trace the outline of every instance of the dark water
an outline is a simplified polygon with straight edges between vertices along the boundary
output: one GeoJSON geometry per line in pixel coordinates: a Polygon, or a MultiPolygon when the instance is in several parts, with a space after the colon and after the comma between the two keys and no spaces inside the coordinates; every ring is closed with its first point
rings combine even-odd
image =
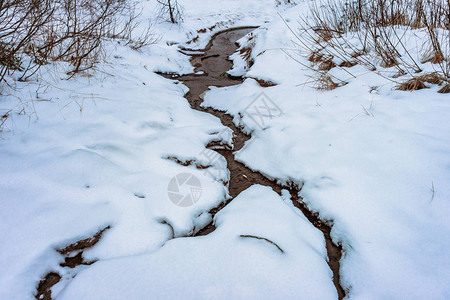
{"type": "MultiPolygon", "coordinates": [[[[283,188],[290,192],[292,202],[306,217],[312,224],[324,234],[329,261],[328,264],[333,273],[333,281],[340,299],[345,298],[345,292],[341,286],[339,272],[342,253],[342,247],[333,243],[330,236],[332,223],[328,221],[323,221],[319,219],[317,214],[310,211],[299,195],[301,187],[294,183],[282,185],[264,176],[260,173],[252,171],[243,164],[235,160],[234,152],[242,148],[244,143],[252,137],[244,133],[232,123],[232,117],[220,111],[209,108],[199,107],[203,100],[199,96],[207,91],[209,86],[223,87],[242,84],[243,78],[232,78],[225,73],[232,67],[232,62],[228,60],[229,56],[237,50],[236,41],[255,28],[237,28],[222,32],[214,36],[206,48],[202,51],[188,51],[192,57],[191,61],[196,71],[203,71],[202,75],[193,74],[181,76],[160,74],[168,78],[176,79],[184,83],[191,90],[185,96],[193,109],[211,114],[219,118],[224,125],[232,129],[234,149],[215,144],[210,144],[209,148],[217,152],[225,157],[230,174],[230,179],[228,186],[231,198],[217,207],[210,210],[210,214],[213,216],[227,205],[239,194],[254,184],[258,184],[270,187],[280,195],[283,188]]],[[[80,265],[87,265],[95,262],[85,262],[82,255],[84,250],[94,246],[100,239],[109,226],[90,238],[76,242],[63,249],[57,250],[64,261],[61,265],[62,267],[73,268],[80,265]],[[74,256],[70,256],[73,252],[78,253],[74,256]]],[[[62,279],[57,272],[50,272],[44,275],[37,288],[36,299],[52,300],[51,288],[62,279]]],[[[215,225],[212,223],[197,231],[193,236],[207,235],[215,230],[215,225]]],[[[243,237],[260,238],[261,237],[245,236],[243,237]]]]}
{"type": "MultiPolygon", "coordinates": [[[[255,28],[238,28],[219,33],[213,37],[209,45],[204,50],[192,55],[191,61],[197,72],[202,71],[202,75],[193,74],[181,76],[167,75],[162,76],[179,80],[185,84],[190,90],[185,96],[193,109],[211,114],[219,118],[224,125],[232,129],[234,149],[229,149],[212,144],[210,148],[225,157],[230,174],[230,180],[228,184],[229,192],[232,198],[210,211],[213,216],[222,209],[243,191],[253,185],[258,184],[270,187],[280,195],[282,189],[287,189],[290,193],[293,204],[300,209],[309,221],[324,234],[329,261],[328,264],[333,273],[333,281],[340,299],[345,298],[345,292],[341,286],[339,272],[342,253],[342,247],[333,243],[330,236],[332,222],[319,220],[317,213],[310,211],[299,195],[301,187],[294,183],[282,185],[248,168],[243,164],[235,160],[234,152],[240,150],[244,144],[251,136],[244,133],[232,122],[232,117],[223,112],[209,108],[204,108],[199,105],[203,102],[201,95],[211,86],[222,87],[235,85],[243,83],[243,78],[232,78],[225,73],[232,68],[232,62],[227,58],[237,50],[236,41],[255,28]]],[[[207,235],[216,229],[212,222],[193,236],[207,235]]]]}

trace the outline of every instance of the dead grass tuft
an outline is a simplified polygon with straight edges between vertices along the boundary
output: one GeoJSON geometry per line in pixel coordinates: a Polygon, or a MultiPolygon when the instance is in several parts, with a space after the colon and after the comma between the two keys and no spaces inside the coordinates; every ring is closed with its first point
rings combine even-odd
{"type": "Polygon", "coordinates": [[[420,76],[421,79],[428,83],[433,84],[439,85],[442,84],[443,80],[443,77],[436,72],[434,72],[432,73],[420,76]]]}
{"type": "Polygon", "coordinates": [[[271,81],[260,79],[258,78],[248,77],[253,79],[262,87],[272,87],[277,85],[277,84],[271,81]]]}
{"type": "Polygon", "coordinates": [[[356,58],[365,54],[365,51],[357,51],[353,52],[350,56],[353,58],[356,58]]]}
{"type": "Polygon", "coordinates": [[[438,92],[439,93],[445,94],[450,93],[450,84],[446,84],[445,86],[441,88],[438,92]]]}
{"type": "Polygon", "coordinates": [[[6,113],[1,116],[0,117],[0,132],[4,131],[3,130],[3,125],[4,125],[6,121],[9,116],[9,112],[6,113]]]}
{"type": "Polygon", "coordinates": [[[336,65],[333,61],[332,59],[327,59],[329,60],[324,61],[319,64],[318,69],[322,71],[328,71],[335,67],[336,67],[336,65]]]}
{"type": "Polygon", "coordinates": [[[335,67],[336,67],[336,65],[333,61],[333,56],[324,54],[317,50],[316,51],[312,51],[308,59],[312,64],[319,64],[318,66],[318,70],[323,71],[328,71],[335,67]]]}
{"type": "MultiPolygon", "coordinates": [[[[327,27],[323,28],[318,28],[314,29],[314,31],[317,35],[319,38],[317,42],[321,43],[319,42],[322,42],[320,41],[327,42],[333,38],[333,30],[327,27]]],[[[340,33],[335,31],[334,31],[336,33],[340,33]]]]}
{"type": "Polygon", "coordinates": [[[251,57],[252,50],[253,44],[250,45],[242,48],[239,51],[242,57],[246,62],[248,67],[250,67],[254,64],[254,60],[251,57]]]}
{"type": "Polygon", "coordinates": [[[433,52],[427,55],[423,58],[422,63],[427,63],[429,62],[433,64],[438,64],[444,61],[445,60],[444,55],[440,52],[433,51],[433,52]]]}
{"type": "Polygon", "coordinates": [[[344,61],[338,65],[340,66],[338,67],[343,67],[350,68],[358,64],[356,63],[358,62],[352,61],[344,61]]]}
{"type": "Polygon", "coordinates": [[[426,83],[422,80],[418,78],[413,78],[397,86],[397,89],[403,91],[411,91],[424,89],[429,88],[424,84],[426,83]]]}
{"type": "Polygon", "coordinates": [[[411,91],[423,89],[428,88],[428,87],[425,83],[433,84],[438,85],[442,84],[443,80],[443,77],[438,74],[437,72],[433,72],[433,73],[423,75],[410,79],[403,83],[398,86],[397,87],[398,90],[407,91],[411,91]]]}
{"type": "Polygon", "coordinates": [[[308,56],[308,61],[309,61],[313,63],[317,63],[323,61],[324,54],[320,52],[316,51],[313,51],[309,57],[308,56]]]}
{"type": "Polygon", "coordinates": [[[347,82],[336,83],[330,76],[324,73],[317,78],[315,85],[315,88],[319,90],[328,91],[333,90],[341,86],[343,86],[347,84],[347,82]]]}
{"type": "Polygon", "coordinates": [[[198,35],[191,40],[192,43],[195,43],[199,40],[199,36],[198,35]]]}

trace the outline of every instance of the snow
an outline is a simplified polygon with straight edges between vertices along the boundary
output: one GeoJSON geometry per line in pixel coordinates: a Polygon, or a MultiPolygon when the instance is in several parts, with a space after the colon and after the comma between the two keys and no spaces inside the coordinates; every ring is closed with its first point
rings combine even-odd
{"type": "Polygon", "coordinates": [[[102,261],[83,271],[70,283],[57,299],[93,298],[100,299],[140,299],[148,297],[163,299],[234,299],[238,298],[255,299],[269,299],[295,296],[302,299],[336,299],[336,291],[331,280],[332,275],[326,263],[326,253],[322,234],[303,217],[299,217],[290,206],[269,188],[255,185],[243,192],[215,216],[216,230],[208,236],[191,238],[179,238],[168,242],[156,252],[142,255],[102,261]],[[284,252],[265,240],[244,237],[240,235],[265,238],[277,244],[284,252]]]}
{"type": "MultiPolygon", "coordinates": [[[[158,249],[173,237],[187,236],[212,221],[208,211],[227,198],[227,191],[222,182],[227,180],[228,174],[225,170],[225,158],[218,159],[213,166],[205,170],[181,166],[167,158],[176,157],[183,161],[193,159],[206,166],[210,162],[201,155],[209,142],[220,140],[230,145],[230,134],[217,118],[191,110],[183,96],[187,91],[186,87],[156,75],[153,71],[187,73],[194,71],[187,58],[178,51],[178,45],[196,36],[197,30],[220,23],[213,30],[202,33],[198,42],[188,46],[195,48],[202,48],[213,33],[230,26],[263,23],[277,8],[273,5],[270,11],[264,11],[268,1],[250,1],[245,5],[237,1],[229,1],[229,5],[222,7],[211,1],[206,7],[203,1],[183,1],[186,11],[186,23],[174,25],[155,20],[153,29],[159,36],[159,42],[136,51],[119,44],[108,45],[106,62],[99,65],[95,71],[84,73],[70,80],[64,72],[66,64],[44,66],[39,73],[39,81],[17,82],[14,90],[3,91],[0,110],[12,112],[1,133],[0,148],[0,195],[2,206],[0,214],[0,237],[3,242],[0,248],[0,299],[33,299],[39,282],[47,272],[56,271],[63,275],[63,281],[54,288],[53,295],[57,294],[82,267],[72,271],[59,266],[63,258],[55,251],[81,239],[90,237],[106,226],[111,226],[96,246],[84,252],[85,260],[102,260],[148,253],[158,249]],[[168,182],[176,175],[187,171],[201,181],[202,196],[193,207],[178,207],[167,198],[168,182]]],[[[154,15],[156,1],[149,1],[144,4],[142,20],[154,15]]]]}
{"type": "MultiPolygon", "coordinates": [[[[283,20],[279,19],[254,32],[253,66],[247,73],[239,55],[234,55],[235,68],[231,73],[278,82],[278,86],[263,89],[252,79],[246,79],[243,85],[224,88],[213,88],[206,94],[204,106],[211,106],[233,115],[235,123],[244,126],[247,132],[252,132],[253,137],[237,155],[237,159],[252,168],[282,181],[292,181],[305,184],[301,193],[309,207],[325,219],[333,220],[332,238],[344,245],[345,255],[341,263],[341,278],[343,286],[350,289],[349,299],[401,299],[406,297],[414,299],[448,299],[450,292],[448,285],[450,278],[450,257],[448,253],[450,230],[447,219],[450,208],[450,167],[450,132],[447,121],[450,110],[448,95],[437,93],[438,87],[412,92],[396,91],[393,83],[361,67],[354,67],[351,72],[358,75],[345,86],[332,91],[322,92],[313,89],[311,84],[304,84],[313,73],[291,59],[279,47],[292,48],[293,34],[287,32],[283,20]],[[253,118],[248,108],[253,103],[260,105],[261,120],[253,118]],[[269,100],[270,113],[258,99],[262,92],[269,100]],[[283,112],[278,116],[274,114],[276,106],[283,112]],[[375,91],[370,91],[372,86],[379,86],[375,91]]],[[[287,12],[283,17],[289,20],[300,14],[304,7],[287,12]]],[[[305,65],[310,64],[303,56],[295,55],[305,65]]],[[[240,45],[245,46],[248,42],[243,38],[240,45]]],[[[426,64],[423,68],[431,70],[426,64]]]]}
{"type": "MultiPolygon", "coordinates": [[[[185,89],[144,69],[144,60],[133,66],[135,72],[115,76],[115,80],[88,84],[80,79],[74,97],[81,101],[80,96],[94,89],[100,100],[85,100],[82,114],[73,99],[68,100],[68,106],[61,109],[66,99],[55,100],[59,105],[47,102],[35,107],[40,120],[28,127],[26,116],[14,116],[16,131],[4,134],[1,146],[1,162],[2,218],[1,235],[9,246],[1,249],[2,281],[1,293],[9,293],[7,299],[18,298],[25,299],[31,297],[37,282],[50,266],[55,265],[56,247],[61,248],[70,243],[90,236],[107,225],[113,225],[95,249],[85,255],[86,259],[95,258],[103,259],[136,254],[156,249],[171,237],[170,227],[160,223],[164,220],[173,226],[175,235],[184,235],[209,222],[202,214],[223,201],[226,190],[222,183],[214,179],[226,180],[226,173],[213,170],[209,173],[193,168],[188,170],[202,180],[203,196],[196,205],[188,208],[179,208],[167,200],[167,184],[171,178],[186,169],[165,158],[169,156],[186,157],[196,157],[223,127],[216,118],[191,110],[183,96],[185,89]],[[25,271],[29,280],[22,278],[25,271]],[[135,194],[146,197],[139,199],[135,194]],[[222,178],[214,178],[214,173],[222,178]]],[[[49,92],[46,96],[55,99],[59,94],[49,92]]]]}
{"type": "MultiPolygon", "coordinates": [[[[159,36],[159,42],[135,52],[122,45],[109,45],[107,61],[95,71],[66,80],[67,76],[50,65],[41,69],[40,82],[18,82],[15,90],[1,96],[0,111],[13,111],[0,136],[0,271],[0,299],[33,299],[38,283],[47,272],[58,271],[64,279],[51,290],[58,299],[111,299],[172,298],[337,299],[337,294],[327,262],[324,238],[287,199],[286,193],[281,197],[267,187],[251,186],[215,216],[216,231],[205,237],[187,237],[211,221],[208,211],[228,197],[223,182],[228,180],[225,158],[220,158],[207,170],[180,165],[167,158],[175,157],[182,161],[194,160],[203,166],[211,163],[203,154],[207,143],[221,139],[230,145],[231,136],[216,117],[192,110],[183,96],[188,91],[185,86],[157,75],[153,71],[187,74],[193,71],[188,58],[178,51],[179,46],[196,49],[204,48],[212,35],[228,27],[262,26],[238,42],[243,46],[252,43],[254,64],[250,69],[238,53],[232,56],[235,65],[230,74],[249,77],[239,86],[211,89],[205,96],[205,105],[226,111],[253,137],[236,156],[238,160],[270,177],[304,184],[301,195],[310,208],[325,219],[333,220],[332,238],[343,245],[345,253],[341,262],[341,279],[350,299],[448,299],[450,276],[450,226],[447,220],[450,209],[450,140],[448,95],[436,93],[437,87],[410,93],[394,90],[394,84],[360,66],[352,67],[353,78],[346,73],[349,84],[332,91],[321,92],[312,88],[312,72],[289,57],[282,49],[292,49],[294,37],[277,13],[295,28],[297,17],[308,9],[306,4],[277,6],[270,0],[227,1],[179,0],[185,8],[185,23],[174,25],[155,20],[153,29],[159,36]],[[109,225],[100,242],[83,254],[86,260],[100,260],[95,264],[70,270],[59,266],[62,258],[56,250],[94,234],[109,225]],[[188,172],[200,180],[202,193],[198,202],[188,207],[178,207],[168,199],[168,184],[175,175],[188,172]],[[253,78],[269,80],[279,85],[263,89],[253,78]],[[271,109],[262,115],[255,115],[255,105],[271,109]],[[217,25],[203,33],[199,30],[217,25]],[[186,43],[197,36],[197,42],[186,43]]],[[[144,2],[142,21],[154,16],[156,1],[144,2]]],[[[301,51],[290,52],[302,63],[309,64],[301,51]]],[[[416,45],[412,38],[408,47],[416,45]]]]}

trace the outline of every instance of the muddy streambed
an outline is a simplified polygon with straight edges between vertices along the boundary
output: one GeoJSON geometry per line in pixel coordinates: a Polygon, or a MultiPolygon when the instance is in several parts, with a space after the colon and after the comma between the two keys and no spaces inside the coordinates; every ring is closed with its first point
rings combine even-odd
{"type": "MultiPolygon", "coordinates": [[[[301,187],[294,183],[286,185],[281,185],[258,172],[254,172],[243,164],[235,160],[234,152],[240,150],[251,136],[244,133],[232,122],[233,118],[222,111],[201,107],[203,93],[208,90],[210,86],[223,87],[241,84],[244,79],[231,77],[226,72],[232,68],[232,62],[227,58],[238,49],[236,41],[255,29],[252,27],[228,29],[216,34],[205,49],[190,51],[186,48],[184,53],[191,56],[191,62],[195,68],[196,74],[190,74],[181,76],[162,74],[164,77],[178,80],[188,87],[189,91],[185,96],[193,109],[214,115],[220,119],[223,125],[233,130],[233,149],[221,148],[216,145],[209,145],[209,148],[224,156],[227,161],[227,167],[230,173],[229,188],[231,199],[210,211],[213,216],[222,209],[243,191],[256,183],[270,187],[280,195],[283,188],[290,192],[293,204],[300,209],[309,221],[324,234],[329,261],[328,264],[333,273],[333,281],[340,299],[345,298],[345,292],[341,286],[339,272],[342,253],[342,247],[333,243],[330,236],[332,222],[324,222],[318,218],[318,214],[310,211],[299,195],[301,187]]],[[[212,223],[195,234],[195,236],[206,235],[214,231],[215,227],[212,223]]]]}
{"type": "MultiPolygon", "coordinates": [[[[224,126],[229,127],[233,132],[233,150],[215,143],[207,146],[226,158],[230,177],[228,187],[231,198],[208,212],[213,216],[221,210],[243,191],[255,184],[259,184],[270,187],[279,194],[284,189],[290,192],[292,202],[306,217],[314,226],[322,232],[325,238],[328,257],[328,264],[333,273],[333,281],[340,299],[345,298],[345,292],[341,286],[339,272],[342,253],[342,247],[333,243],[330,236],[332,222],[320,220],[318,214],[310,211],[299,195],[301,187],[294,183],[282,185],[258,172],[254,172],[243,164],[235,160],[234,152],[240,150],[251,136],[244,133],[232,122],[232,117],[220,111],[209,108],[204,108],[199,105],[203,102],[201,95],[211,86],[220,87],[236,85],[243,83],[243,78],[233,78],[225,73],[232,68],[232,62],[227,58],[238,49],[236,41],[254,29],[254,27],[243,27],[226,30],[214,35],[205,49],[199,50],[184,49],[180,50],[191,57],[191,61],[197,73],[180,76],[169,74],[160,74],[167,78],[179,80],[189,88],[189,92],[185,96],[193,109],[213,115],[219,118],[224,126]]],[[[61,257],[61,267],[72,268],[82,265],[90,265],[96,261],[85,261],[83,254],[84,250],[93,247],[100,239],[103,233],[111,227],[106,227],[91,237],[74,243],[62,249],[57,249],[61,257]]],[[[51,288],[62,279],[61,275],[53,271],[44,275],[36,289],[35,299],[52,300],[51,288]]],[[[196,232],[194,236],[207,235],[215,230],[214,223],[210,224],[196,232]]],[[[186,164],[174,157],[175,162],[185,165],[186,164]]],[[[265,239],[257,236],[241,236],[244,237],[265,239]]]]}

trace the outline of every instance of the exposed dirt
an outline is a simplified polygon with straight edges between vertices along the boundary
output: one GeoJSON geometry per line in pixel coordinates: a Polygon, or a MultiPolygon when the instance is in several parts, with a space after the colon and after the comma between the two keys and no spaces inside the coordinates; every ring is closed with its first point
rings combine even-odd
{"type": "Polygon", "coordinates": [[[37,288],[36,300],[37,299],[46,300],[48,300],[52,299],[51,292],[51,288],[60,281],[62,277],[58,273],[54,272],[51,272],[45,275],[45,276],[40,282],[37,288]]]}
{"type": "MultiPolygon", "coordinates": [[[[59,263],[61,267],[72,268],[82,265],[90,265],[96,262],[94,261],[86,261],[83,257],[83,251],[94,246],[99,241],[103,234],[106,230],[110,229],[110,225],[101,230],[91,237],[78,241],[67,246],[61,249],[55,249],[62,257],[63,262],[59,263]]],[[[56,272],[52,271],[47,273],[39,283],[37,287],[37,291],[34,298],[41,300],[52,300],[51,288],[61,280],[62,276],[56,272]]]]}
{"type": "MultiPolygon", "coordinates": [[[[207,47],[201,50],[183,49],[179,51],[192,56],[191,61],[197,72],[203,72],[203,74],[192,74],[181,76],[170,74],[160,74],[166,77],[182,81],[191,90],[185,96],[192,108],[218,117],[224,125],[232,129],[234,149],[230,149],[225,145],[211,143],[208,147],[224,156],[227,161],[227,166],[230,172],[230,179],[228,186],[231,198],[209,212],[213,216],[222,209],[243,191],[254,184],[258,184],[271,187],[279,195],[284,188],[290,192],[292,202],[306,217],[314,226],[323,232],[325,238],[330,268],[333,272],[333,281],[340,299],[345,298],[345,292],[340,284],[339,270],[340,266],[339,262],[342,255],[342,247],[333,243],[330,236],[332,222],[319,220],[318,214],[310,211],[299,195],[301,187],[294,183],[282,184],[258,172],[255,172],[234,159],[234,152],[242,148],[245,142],[252,137],[246,134],[232,122],[232,117],[220,111],[209,108],[203,108],[199,105],[203,102],[202,95],[211,86],[222,87],[236,85],[242,83],[243,79],[231,77],[225,73],[232,67],[232,62],[227,59],[237,48],[236,41],[256,27],[242,27],[224,31],[214,35],[207,47]]],[[[111,227],[107,226],[90,238],[81,240],[56,251],[60,253],[63,261],[60,265],[71,269],[81,265],[90,265],[96,261],[86,261],[83,257],[83,251],[95,245],[100,239],[104,232],[111,227]]],[[[44,275],[37,287],[36,299],[43,300],[52,300],[51,288],[63,278],[56,272],[52,271],[44,275]]],[[[195,233],[194,236],[207,235],[215,230],[215,224],[211,223],[195,233]]],[[[175,157],[166,158],[185,166],[194,165],[199,168],[206,168],[210,166],[197,165],[195,161],[182,161],[175,157]]],[[[285,253],[278,245],[264,237],[245,235],[241,235],[240,238],[250,238],[262,240],[274,245],[281,253],[285,253]]],[[[257,80],[262,87],[277,85],[267,81],[257,80]]]]}
{"type": "MultiPolygon", "coordinates": [[[[310,211],[299,195],[301,187],[296,183],[281,184],[275,180],[261,174],[250,169],[243,164],[235,160],[234,152],[240,150],[251,136],[246,134],[232,122],[233,118],[223,112],[209,108],[204,108],[199,105],[203,102],[203,95],[209,86],[223,87],[241,84],[244,79],[229,76],[226,72],[232,67],[232,62],[227,58],[237,50],[236,41],[254,29],[254,27],[241,28],[243,27],[224,31],[215,35],[205,49],[199,50],[183,49],[184,53],[191,55],[191,61],[197,74],[191,74],[180,76],[174,75],[160,74],[168,78],[176,79],[184,83],[190,90],[185,96],[193,109],[211,114],[219,118],[224,125],[232,129],[234,148],[222,147],[215,142],[207,146],[225,157],[227,161],[227,166],[230,172],[230,179],[228,187],[231,198],[209,211],[212,217],[243,191],[253,185],[258,184],[270,187],[280,195],[283,188],[290,192],[292,202],[306,217],[314,226],[323,232],[326,242],[327,253],[329,259],[328,264],[333,273],[333,281],[340,299],[345,298],[345,290],[341,287],[339,271],[342,247],[333,243],[330,236],[332,222],[320,220],[317,213],[310,211]]],[[[211,223],[195,233],[194,236],[207,235],[215,230],[215,224],[211,223]]],[[[261,239],[273,244],[270,240],[263,237],[249,236],[240,236],[244,238],[252,238],[261,239]]],[[[273,86],[274,84],[261,81],[260,86],[273,86]]],[[[183,165],[191,165],[195,162],[180,162],[183,165]]],[[[169,158],[176,162],[177,158],[169,158]]],[[[281,252],[284,251],[275,244],[281,252]]]]}

